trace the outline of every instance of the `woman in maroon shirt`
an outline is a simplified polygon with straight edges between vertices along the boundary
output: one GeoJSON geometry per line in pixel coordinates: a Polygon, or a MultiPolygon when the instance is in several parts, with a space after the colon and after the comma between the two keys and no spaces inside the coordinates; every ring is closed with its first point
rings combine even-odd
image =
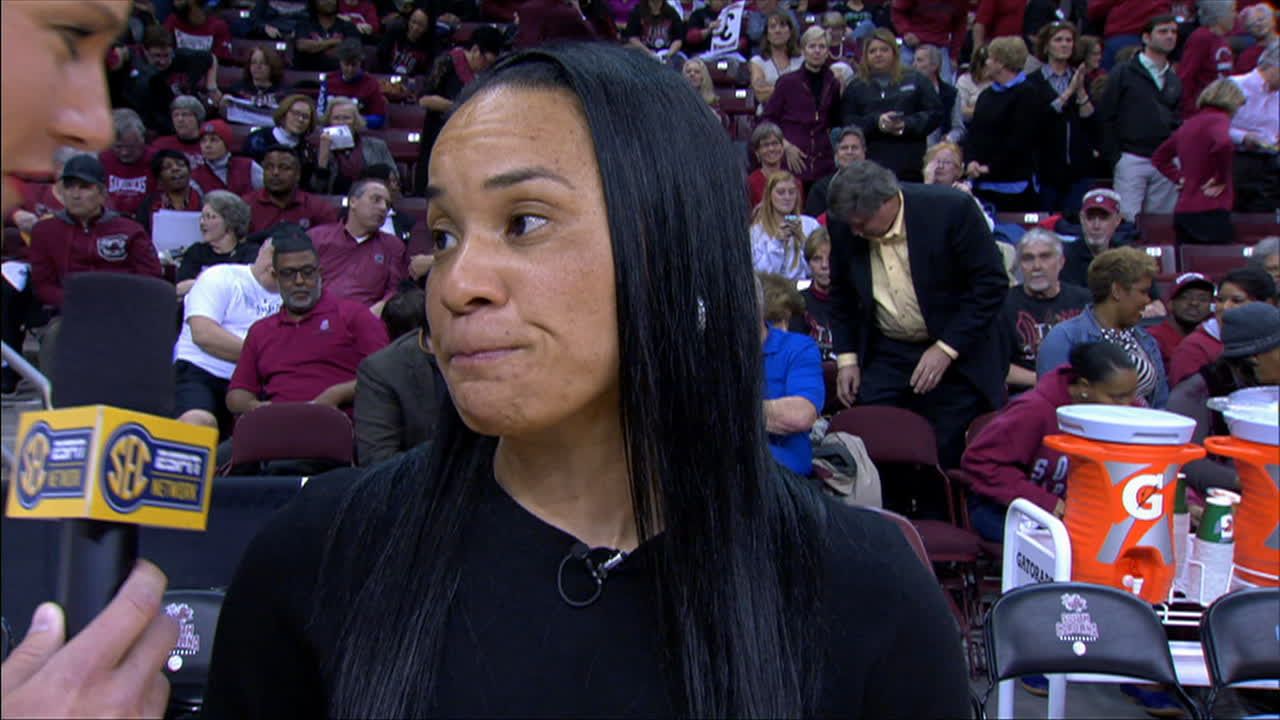
{"type": "Polygon", "coordinates": [[[815,181],[834,171],[834,151],[829,137],[831,128],[838,124],[840,85],[828,66],[830,61],[825,30],[820,27],[812,27],[803,34],[801,41],[803,64],[800,71],[784,74],[777,81],[774,91],[762,113],[762,119],[774,122],[781,128],[786,141],[799,149],[804,166],[797,174],[807,189],[815,181]]]}
{"type": "Polygon", "coordinates": [[[1153,165],[1180,188],[1180,195],[1174,209],[1175,226],[1179,243],[1229,244],[1235,240],[1230,215],[1234,203],[1233,172],[1234,147],[1229,135],[1230,120],[1246,99],[1239,87],[1227,77],[1213,82],[1201,93],[1196,103],[1200,112],[1186,120],[1183,125],[1157,148],[1151,159],[1153,165]]]}

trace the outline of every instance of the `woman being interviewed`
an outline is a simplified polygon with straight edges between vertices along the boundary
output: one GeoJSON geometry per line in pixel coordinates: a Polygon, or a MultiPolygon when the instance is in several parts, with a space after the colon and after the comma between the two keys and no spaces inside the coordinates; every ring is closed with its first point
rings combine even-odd
{"type": "Polygon", "coordinates": [[[431,156],[428,222],[439,248],[427,288],[427,308],[439,365],[449,388],[434,441],[358,478],[316,479],[251,543],[223,606],[205,710],[211,718],[289,715],[351,717],[522,716],[958,716],[968,711],[966,676],[956,631],[938,587],[892,525],[869,513],[836,506],[779,473],[768,455],[762,412],[760,343],[741,194],[722,192],[742,177],[726,136],[676,73],[655,73],[645,55],[605,45],[566,45],[509,56],[466,92],[439,136],[431,156]]]}
{"type": "Polygon", "coordinates": [[[809,270],[804,258],[804,249],[809,236],[821,227],[815,218],[799,214],[800,202],[800,184],[793,175],[780,171],[769,176],[763,200],[753,211],[750,233],[753,266],[757,271],[776,274],[795,280],[809,278],[809,270]]]}

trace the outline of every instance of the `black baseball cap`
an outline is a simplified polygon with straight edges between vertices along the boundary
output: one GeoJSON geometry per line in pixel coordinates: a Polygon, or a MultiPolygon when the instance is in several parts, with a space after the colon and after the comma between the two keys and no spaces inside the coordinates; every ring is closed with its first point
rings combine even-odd
{"type": "Polygon", "coordinates": [[[74,179],[102,186],[106,186],[106,174],[103,166],[97,157],[91,154],[81,154],[73,157],[65,163],[59,179],[64,181],[68,179],[74,179]]]}

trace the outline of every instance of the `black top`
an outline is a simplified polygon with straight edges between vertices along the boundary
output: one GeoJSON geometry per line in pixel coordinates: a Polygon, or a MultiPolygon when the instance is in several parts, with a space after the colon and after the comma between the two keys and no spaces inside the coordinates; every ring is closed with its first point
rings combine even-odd
{"type": "Polygon", "coordinates": [[[256,259],[260,248],[259,244],[251,242],[242,242],[236,245],[230,253],[223,254],[216,252],[207,242],[201,242],[186,248],[182,255],[182,259],[175,278],[178,282],[190,279],[195,279],[203,269],[215,265],[227,263],[236,264],[252,264],[256,259]]]}
{"type": "Polygon", "coordinates": [[[1038,348],[1053,326],[1077,315],[1093,300],[1088,288],[1063,282],[1057,295],[1050,299],[1043,299],[1030,296],[1021,285],[1011,288],[1004,306],[1005,321],[1011,330],[1013,343],[1010,362],[1026,369],[1035,371],[1038,348]]]}
{"type": "Polygon", "coordinates": [[[1181,123],[1179,104],[1182,91],[1181,81],[1171,65],[1165,73],[1163,88],[1158,88],[1149,71],[1143,66],[1139,57],[1135,56],[1128,62],[1115,65],[1109,76],[1096,114],[1103,130],[1103,156],[1113,165],[1123,151],[1143,157],[1150,157],[1158,146],[1171,135],[1181,123]]]}
{"type": "Polygon", "coordinates": [[[922,176],[923,159],[928,135],[943,124],[942,103],[931,82],[915,70],[904,70],[897,81],[885,76],[868,79],[855,78],[841,95],[841,126],[857,125],[865,134],[867,158],[893,171],[901,181],[919,181],[922,176]],[[902,136],[881,132],[879,122],[881,114],[892,111],[901,113],[905,128],[902,136]]]}
{"type": "Polygon", "coordinates": [[[976,161],[989,167],[989,173],[981,177],[979,181],[1000,182],[1030,181],[1037,171],[1041,141],[1051,109],[1044,103],[1041,95],[1027,79],[1009,88],[999,91],[990,86],[979,95],[965,138],[964,157],[966,161],[976,161]]]}
{"type": "MultiPolygon", "coordinates": [[[[576,539],[530,514],[493,482],[488,482],[459,550],[464,569],[447,623],[433,714],[447,717],[475,716],[671,717],[675,693],[662,666],[652,559],[661,536],[642,545],[608,575],[599,600],[585,608],[569,607],[557,591],[557,570],[576,539]]],[[[824,586],[820,598],[823,647],[812,648],[826,659],[819,714],[844,717],[959,717],[968,715],[968,685],[958,630],[934,578],[907,545],[898,529],[878,514],[830,504],[824,586]]],[[[310,624],[314,582],[330,522],[355,472],[342,471],[314,479],[253,541],[242,560],[222,608],[203,718],[321,717],[329,690],[318,668],[333,654],[338,620],[332,608],[321,607],[310,624]]],[[[363,486],[352,507],[375,512],[367,497],[391,497],[363,486]]],[[[393,483],[397,473],[373,471],[362,482],[393,483]]],[[[406,454],[399,463],[421,463],[422,446],[406,454]]]]}

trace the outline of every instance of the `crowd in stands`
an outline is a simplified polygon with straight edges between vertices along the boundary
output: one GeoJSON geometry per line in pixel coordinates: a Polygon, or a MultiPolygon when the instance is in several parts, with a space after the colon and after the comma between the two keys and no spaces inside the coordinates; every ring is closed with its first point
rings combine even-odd
{"type": "MultiPolygon", "coordinates": [[[[847,235],[829,197],[836,173],[869,160],[890,172],[910,199],[921,184],[969,197],[1002,261],[1007,297],[987,329],[1004,385],[979,394],[1014,417],[1088,396],[1164,407],[1188,381],[1222,387],[1221,364],[1230,308],[1276,301],[1280,195],[1280,48],[1275,7],[1222,0],[954,1],[750,0],[739,17],[721,0],[439,0],[138,0],[130,26],[107,58],[116,143],[98,156],[62,153],[56,176],[29,183],[23,206],[6,218],[5,259],[30,264],[29,282],[4,284],[4,340],[20,348],[28,330],[53,345],[63,278],[78,271],[113,271],[164,277],[174,282],[182,332],[175,351],[178,417],[230,433],[234,416],[269,402],[319,402],[353,412],[361,464],[381,459],[430,437],[432,399],[443,390],[419,306],[433,248],[423,199],[432,144],[463,89],[507,51],[565,39],[621,43],[654,57],[652,72],[681,72],[742,151],[744,185],[722,191],[746,193],[753,210],[743,241],[763,278],[762,333],[770,393],[803,400],[768,422],[781,434],[803,439],[835,390],[821,381],[821,363],[836,362],[831,293],[848,271],[835,256],[847,235]],[[1221,245],[1226,265],[1196,266],[1198,245],[1221,245]],[[777,369],[803,357],[802,379],[777,369]],[[179,238],[170,212],[189,219],[179,238]]],[[[1036,466],[1030,480],[1055,495],[1057,482],[1032,449],[1016,458],[974,460],[1036,466]]],[[[1014,485],[993,480],[977,494],[1005,504],[1014,485]]],[[[807,455],[796,452],[789,466],[807,473],[807,455]]],[[[18,378],[6,368],[3,389],[12,392],[18,378]]]]}

